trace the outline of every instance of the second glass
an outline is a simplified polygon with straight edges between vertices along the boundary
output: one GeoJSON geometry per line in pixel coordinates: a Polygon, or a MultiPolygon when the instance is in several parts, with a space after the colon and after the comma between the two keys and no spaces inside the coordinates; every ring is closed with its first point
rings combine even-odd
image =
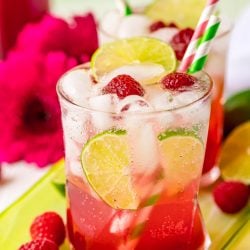
{"type": "MultiPolygon", "coordinates": [[[[205,70],[210,75],[214,82],[212,94],[212,106],[206,151],[204,164],[202,174],[201,185],[206,186],[215,181],[220,175],[219,169],[217,165],[223,134],[223,104],[224,82],[226,56],[228,47],[230,31],[231,26],[229,20],[223,16],[220,31],[215,40],[208,58],[205,70]]],[[[145,36],[154,37],[169,43],[173,36],[178,32],[175,26],[169,28],[157,23],[158,27],[154,32],[150,31],[150,28],[155,22],[147,18],[143,13],[144,7],[137,9],[134,15],[142,28],[138,28],[136,24],[132,25],[132,18],[130,22],[124,20],[130,18],[130,16],[124,16],[117,10],[112,10],[108,12],[100,22],[99,33],[101,43],[106,43],[120,38],[138,36],[145,36]],[[116,25],[109,25],[112,18],[116,25]],[[126,23],[130,23],[131,27],[129,28],[123,24],[126,23]]],[[[180,48],[184,45],[180,44],[180,48]]]]}

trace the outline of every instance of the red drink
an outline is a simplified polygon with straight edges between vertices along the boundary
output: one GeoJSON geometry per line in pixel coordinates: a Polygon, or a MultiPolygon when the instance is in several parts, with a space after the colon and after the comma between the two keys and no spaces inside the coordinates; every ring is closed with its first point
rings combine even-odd
{"type": "Polygon", "coordinates": [[[215,89],[213,93],[211,111],[210,123],[209,127],[207,144],[206,151],[205,159],[203,169],[203,175],[209,172],[216,165],[220,150],[221,143],[223,132],[223,105],[222,101],[223,91],[223,85],[224,85],[223,81],[219,81],[219,79],[215,79],[215,89]]]}
{"type": "Polygon", "coordinates": [[[68,181],[68,195],[69,199],[68,220],[71,224],[67,224],[71,242],[76,250],[84,249],[79,246],[79,242],[89,247],[85,249],[98,250],[101,249],[105,250],[128,249],[144,250],[151,249],[191,250],[198,249],[204,249],[204,243],[206,239],[198,205],[193,205],[197,183],[192,183],[188,189],[180,195],[173,197],[167,195],[163,195],[150,213],[146,220],[140,223],[138,218],[148,211],[141,210],[136,212],[116,210],[113,209],[99,200],[94,199],[89,193],[88,189],[80,179],[74,178],[68,181]],[[120,222],[120,229],[115,232],[114,221],[120,222]],[[143,231],[139,238],[136,237],[141,228],[143,231]],[[128,220],[127,225],[122,225],[126,220],[128,220]],[[143,223],[147,224],[143,229],[143,223]],[[135,220],[138,224],[134,225],[135,220]]]}
{"type": "Polygon", "coordinates": [[[225,31],[217,37],[213,46],[205,69],[209,74],[212,78],[214,82],[212,97],[212,101],[210,121],[206,151],[201,182],[201,186],[206,186],[212,183],[218,178],[220,174],[219,169],[217,165],[222,140],[223,132],[224,116],[223,103],[224,83],[225,71],[226,57],[228,46],[230,30],[230,26],[224,27],[225,31]]]}

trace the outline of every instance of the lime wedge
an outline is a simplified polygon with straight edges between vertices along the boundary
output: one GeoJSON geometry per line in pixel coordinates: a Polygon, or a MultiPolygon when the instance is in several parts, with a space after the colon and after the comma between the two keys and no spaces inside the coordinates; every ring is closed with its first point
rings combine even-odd
{"type": "Polygon", "coordinates": [[[236,180],[244,182],[246,184],[250,184],[250,121],[242,124],[232,131],[232,132],[226,140],[223,146],[219,165],[220,165],[222,176],[225,180],[236,180]]]}
{"type": "Polygon", "coordinates": [[[145,9],[145,14],[151,18],[156,21],[160,20],[168,24],[174,22],[177,26],[181,28],[185,28],[189,27],[194,29],[197,24],[202,11],[204,8],[207,0],[184,0],[180,1],[172,0],[156,0],[150,5],[145,9]]]}
{"type": "Polygon", "coordinates": [[[139,202],[133,189],[132,184],[131,172],[130,166],[131,162],[129,148],[127,140],[127,133],[123,130],[109,130],[95,136],[86,143],[82,151],[81,158],[82,167],[89,183],[94,190],[107,204],[116,209],[137,209],[139,202]]]}
{"type": "Polygon", "coordinates": [[[174,131],[167,131],[159,135],[158,138],[160,141],[160,146],[161,162],[164,167],[166,176],[169,193],[172,194],[183,191],[183,190],[189,183],[200,175],[202,167],[204,154],[204,147],[202,141],[197,137],[193,131],[188,131],[181,129],[174,131]]]}
{"type": "Polygon", "coordinates": [[[225,118],[224,134],[227,135],[235,128],[242,123],[246,122],[246,121],[250,120],[250,88],[249,90],[245,90],[237,93],[232,96],[229,97],[224,106],[225,118]]]}
{"type": "MultiPolygon", "coordinates": [[[[108,73],[116,69],[125,65],[136,64],[150,63],[162,65],[167,73],[170,73],[174,71],[176,67],[176,59],[175,54],[171,46],[157,39],[152,38],[140,37],[133,38],[127,39],[113,41],[115,42],[105,44],[96,51],[93,56],[91,60],[91,66],[92,72],[96,78],[103,76],[108,73]]],[[[159,76],[162,77],[162,74],[159,76]]]]}

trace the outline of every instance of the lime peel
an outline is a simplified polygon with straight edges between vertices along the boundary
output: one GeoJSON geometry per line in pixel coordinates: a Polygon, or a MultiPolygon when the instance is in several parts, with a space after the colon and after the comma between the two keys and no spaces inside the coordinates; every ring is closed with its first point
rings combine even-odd
{"type": "Polygon", "coordinates": [[[167,130],[158,135],[158,140],[161,141],[162,141],[170,137],[175,136],[187,136],[196,137],[194,138],[201,140],[199,141],[203,143],[201,139],[197,134],[195,131],[186,129],[187,128],[177,128],[179,129],[167,130]]]}

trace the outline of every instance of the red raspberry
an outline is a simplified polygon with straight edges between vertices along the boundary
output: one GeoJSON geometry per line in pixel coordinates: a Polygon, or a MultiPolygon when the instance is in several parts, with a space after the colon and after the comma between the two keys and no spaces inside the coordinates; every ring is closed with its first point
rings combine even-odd
{"type": "Polygon", "coordinates": [[[192,76],[185,73],[182,73],[177,72],[166,75],[161,81],[161,83],[164,89],[175,91],[185,91],[185,87],[188,87],[193,85],[197,80],[196,78],[192,76]]]}
{"type": "Polygon", "coordinates": [[[223,212],[231,214],[239,212],[240,210],[246,206],[249,198],[249,190],[248,186],[240,182],[232,181],[228,182],[222,182],[217,185],[214,189],[213,192],[213,196],[216,203],[223,212]]]}
{"type": "Polygon", "coordinates": [[[62,219],[57,213],[53,212],[47,212],[35,218],[30,228],[30,231],[32,239],[46,238],[54,242],[59,246],[60,245],[64,242],[65,236],[65,227],[62,219]]]}
{"type": "Polygon", "coordinates": [[[160,21],[155,21],[157,22],[152,23],[149,28],[150,32],[153,32],[166,27],[173,28],[177,28],[177,25],[176,24],[172,22],[166,25],[164,22],[160,21]]]}
{"type": "Polygon", "coordinates": [[[102,90],[103,94],[115,94],[121,99],[125,98],[126,96],[133,95],[143,96],[145,92],[141,85],[134,79],[130,76],[128,75],[118,75],[109,82],[102,90]]]}
{"type": "Polygon", "coordinates": [[[172,41],[171,39],[170,43],[174,50],[176,55],[177,59],[180,60],[182,59],[184,55],[190,41],[193,35],[194,31],[194,30],[190,28],[185,28],[187,29],[180,30],[177,34],[173,36],[172,41]]]}
{"type": "Polygon", "coordinates": [[[165,23],[161,21],[157,21],[153,23],[152,23],[149,28],[150,32],[153,32],[165,27],[166,27],[165,23]]]}
{"type": "Polygon", "coordinates": [[[52,241],[51,241],[47,239],[36,239],[22,245],[19,249],[20,250],[59,250],[58,246],[52,241]]]}

